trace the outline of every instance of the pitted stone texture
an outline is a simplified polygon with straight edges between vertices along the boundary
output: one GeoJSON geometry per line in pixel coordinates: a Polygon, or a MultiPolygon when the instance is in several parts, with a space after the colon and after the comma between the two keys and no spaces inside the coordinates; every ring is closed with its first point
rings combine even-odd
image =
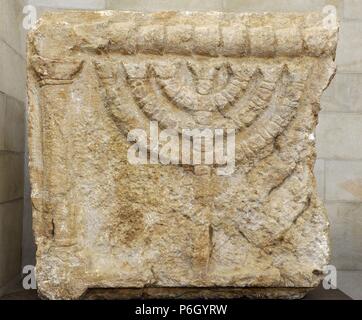
{"type": "MultiPolygon", "coordinates": [[[[297,298],[318,284],[329,259],[328,223],[324,209],[317,196],[313,170],[315,158],[314,134],[321,95],[335,73],[334,60],[338,27],[324,26],[321,14],[245,14],[170,12],[148,14],[109,11],[53,13],[45,15],[28,37],[29,147],[35,234],[37,245],[37,281],[41,295],[51,299],[76,299],[92,288],[118,289],[119,296],[157,296],[227,297],[238,296],[297,298]],[[130,165],[127,160],[127,133],[133,129],[149,129],[150,120],[157,121],[161,129],[173,129],[180,133],[184,128],[236,129],[236,169],[231,176],[218,176],[213,166],[147,165],[130,165]]],[[[95,295],[110,296],[103,292],[95,295]]]]}

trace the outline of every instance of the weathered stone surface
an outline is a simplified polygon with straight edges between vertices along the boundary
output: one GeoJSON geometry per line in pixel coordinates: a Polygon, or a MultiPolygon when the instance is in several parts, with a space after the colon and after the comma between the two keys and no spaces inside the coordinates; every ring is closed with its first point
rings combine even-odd
{"type": "MultiPolygon", "coordinates": [[[[329,258],[328,223],[324,208],[317,197],[313,169],[315,158],[314,132],[321,94],[334,74],[337,26],[324,25],[322,14],[243,14],[172,12],[149,14],[109,11],[46,14],[29,36],[28,66],[29,124],[29,147],[35,234],[37,245],[37,280],[40,293],[49,299],[80,298],[90,288],[114,289],[119,297],[145,296],[164,297],[242,296],[297,298],[319,283],[329,258]],[[157,121],[161,129],[175,129],[177,137],[184,128],[235,129],[235,171],[229,175],[218,175],[217,165],[131,165],[126,157],[131,145],[126,136],[133,129],[150,129],[150,120],[157,121]]],[[[92,289],[87,295],[107,297],[113,294],[92,289]]],[[[148,146],[149,154],[155,150],[148,146]]]]}

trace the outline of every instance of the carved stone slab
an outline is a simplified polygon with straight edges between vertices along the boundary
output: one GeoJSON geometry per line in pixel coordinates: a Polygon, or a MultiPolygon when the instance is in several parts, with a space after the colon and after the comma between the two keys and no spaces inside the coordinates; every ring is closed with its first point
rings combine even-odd
{"type": "MultiPolygon", "coordinates": [[[[338,27],[326,23],[323,14],[243,14],[176,12],[163,12],[151,14],[106,11],[102,12],[58,12],[45,15],[28,36],[29,145],[34,227],[37,249],[37,281],[40,294],[49,299],[73,299],[86,296],[105,297],[232,297],[236,296],[298,298],[319,283],[329,259],[328,226],[325,210],[317,197],[313,168],[316,155],[314,137],[321,94],[333,77],[338,27]],[[229,174],[218,174],[220,168],[212,163],[197,165],[151,163],[135,165],[127,157],[131,143],[127,134],[136,129],[150,130],[155,122],[161,130],[172,130],[176,138],[186,129],[231,129],[235,134],[235,166],[229,174]]],[[[149,157],[154,151],[146,141],[144,147],[149,157]]]]}

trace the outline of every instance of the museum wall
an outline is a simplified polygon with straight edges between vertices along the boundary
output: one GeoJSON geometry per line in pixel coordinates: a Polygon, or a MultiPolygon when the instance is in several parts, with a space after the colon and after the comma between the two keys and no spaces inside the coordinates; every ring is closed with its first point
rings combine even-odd
{"type": "Polygon", "coordinates": [[[21,26],[23,17],[22,8],[24,4],[35,5],[39,17],[45,10],[74,9],[83,9],[96,10],[109,9],[147,11],[172,10],[210,10],[236,12],[255,11],[320,11],[328,4],[335,5],[341,23],[340,40],[337,52],[337,74],[331,85],[324,95],[321,106],[320,121],[316,131],[317,160],[315,169],[319,193],[326,205],[331,223],[332,263],[340,270],[362,270],[362,106],[362,1],[358,0],[224,0],[210,0],[206,1],[192,0],[65,0],[58,1],[50,0],[0,0],[0,49],[1,53],[0,68],[0,253],[0,288],[5,288],[21,272],[21,239],[22,235],[22,265],[34,264],[35,249],[31,228],[31,215],[30,192],[26,164],[23,170],[25,150],[24,145],[25,59],[25,32],[21,26]],[[23,175],[25,175],[25,189],[23,185],[23,175]]]}
{"type": "Polygon", "coordinates": [[[21,1],[7,0],[0,0],[0,7],[0,123],[0,254],[0,295],[20,275],[21,259],[24,180],[24,133],[25,71],[24,45],[21,36],[22,5],[21,1]]]}

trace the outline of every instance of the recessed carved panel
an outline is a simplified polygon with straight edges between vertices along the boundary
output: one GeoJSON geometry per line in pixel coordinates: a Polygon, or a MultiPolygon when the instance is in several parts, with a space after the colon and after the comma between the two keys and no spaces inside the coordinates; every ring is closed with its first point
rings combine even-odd
{"type": "MultiPolygon", "coordinates": [[[[29,146],[35,238],[37,243],[37,280],[40,293],[50,299],[79,298],[93,288],[119,289],[119,296],[131,295],[214,297],[217,293],[223,296],[299,297],[319,283],[329,259],[328,224],[323,206],[317,197],[313,169],[315,158],[314,134],[321,95],[335,73],[336,26],[325,25],[323,14],[245,14],[170,12],[148,14],[108,11],[57,13],[47,14],[30,34],[28,42],[29,146]],[[183,141],[185,130],[198,129],[234,133],[235,145],[233,170],[221,175],[219,163],[187,164],[173,161],[167,153],[159,155],[165,161],[135,165],[129,162],[129,133],[140,129],[150,133],[155,123],[160,130],[172,131],[177,144],[183,141]]],[[[156,151],[147,137],[142,146],[150,158],[156,151]]],[[[161,148],[170,142],[158,141],[161,148]]]]}

